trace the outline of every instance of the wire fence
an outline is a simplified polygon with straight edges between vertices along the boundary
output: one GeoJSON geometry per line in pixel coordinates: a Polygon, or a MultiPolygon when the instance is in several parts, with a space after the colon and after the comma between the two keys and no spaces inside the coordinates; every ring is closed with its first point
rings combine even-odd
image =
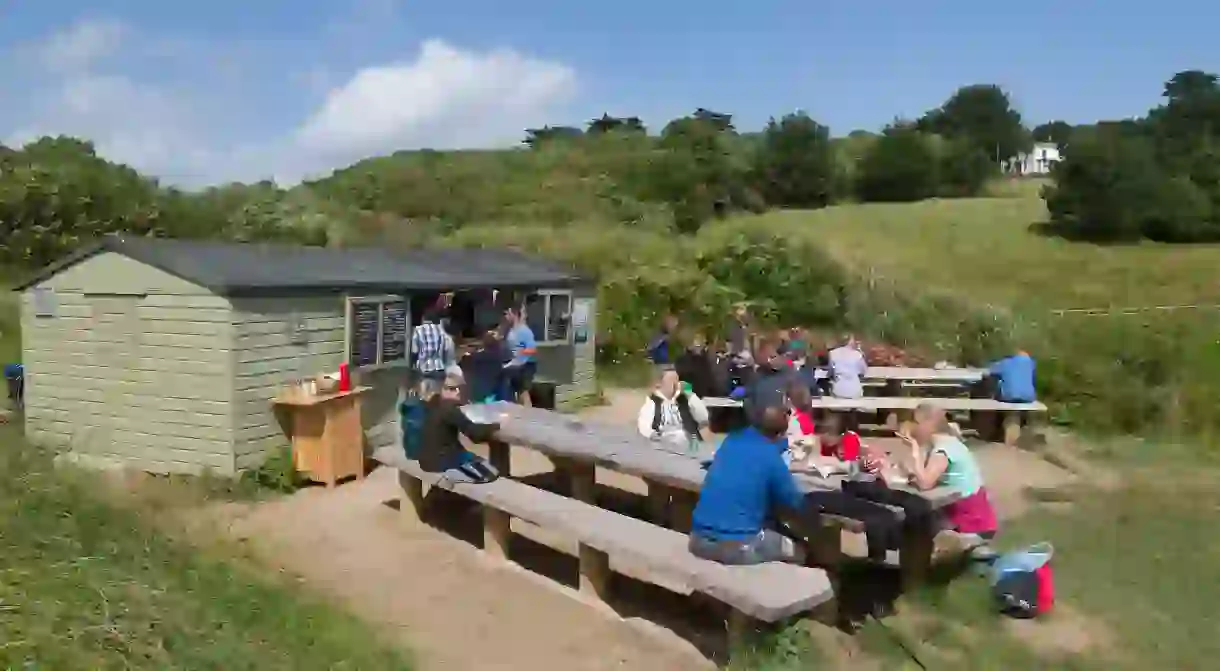
{"type": "Polygon", "coordinates": [[[1127,307],[1083,308],[1072,308],[1051,310],[1050,313],[1055,316],[1110,316],[1143,315],[1151,313],[1170,313],[1180,311],[1195,311],[1220,310],[1220,304],[1203,304],[1201,305],[1181,305],[1159,306],[1127,307]]]}

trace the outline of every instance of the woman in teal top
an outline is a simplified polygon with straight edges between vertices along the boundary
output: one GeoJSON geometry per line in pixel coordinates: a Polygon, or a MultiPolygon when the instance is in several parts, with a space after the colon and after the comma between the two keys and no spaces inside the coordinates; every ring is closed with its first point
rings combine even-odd
{"type": "Polygon", "coordinates": [[[958,532],[975,534],[987,538],[996,534],[998,523],[983,481],[982,473],[972,453],[948,423],[943,409],[927,402],[915,408],[914,425],[910,434],[899,434],[912,451],[912,483],[922,491],[944,486],[953,490],[959,497],[942,509],[951,527],[958,532]]]}

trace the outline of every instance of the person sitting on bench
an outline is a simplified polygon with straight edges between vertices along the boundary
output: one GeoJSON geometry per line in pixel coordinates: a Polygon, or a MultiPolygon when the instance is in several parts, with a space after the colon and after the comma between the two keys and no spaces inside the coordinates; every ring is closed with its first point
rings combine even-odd
{"type": "Polygon", "coordinates": [[[702,441],[701,429],[708,424],[708,410],[697,394],[685,392],[676,371],[670,369],[661,372],[654,390],[641,406],[637,419],[637,428],[642,436],[650,439],[671,441],[684,445],[692,441],[702,441]]]}
{"type": "Polygon", "coordinates": [[[1035,383],[1035,363],[1032,357],[1026,352],[1021,349],[1012,355],[999,360],[991,364],[988,369],[988,376],[998,382],[995,389],[996,393],[996,400],[1014,403],[1031,403],[1036,400],[1035,383]]]}
{"type": "Polygon", "coordinates": [[[768,407],[785,407],[789,385],[797,378],[796,373],[777,353],[778,342],[772,340],[766,340],[759,344],[755,357],[758,363],[754,378],[746,390],[743,407],[750,422],[760,426],[761,420],[761,412],[768,407]]]}
{"type": "MultiPolygon", "coordinates": [[[[432,387],[424,390],[424,418],[420,436],[419,465],[422,470],[435,473],[440,472],[451,482],[490,482],[498,477],[496,470],[481,457],[466,450],[460,441],[459,434],[463,434],[473,442],[484,443],[494,438],[500,427],[500,423],[475,423],[462,411],[462,379],[454,375],[446,375],[438,391],[434,381],[425,380],[423,385],[432,387]]],[[[501,423],[506,419],[506,415],[500,415],[501,423]]]]}
{"type": "Polygon", "coordinates": [[[842,345],[830,351],[828,355],[832,378],[831,393],[838,398],[855,399],[863,397],[862,378],[866,375],[868,366],[859,344],[853,335],[849,334],[844,336],[842,345]]]}
{"type": "Polygon", "coordinates": [[[759,424],[730,434],[719,447],[710,465],[693,514],[689,548],[694,556],[724,564],[745,565],[776,561],[803,563],[804,551],[792,538],[766,525],[803,507],[803,497],[782,456],[787,446],[784,436],[788,426],[787,411],[781,406],[772,406],[762,410],[759,424]]]}
{"type": "Polygon", "coordinates": [[[821,450],[813,417],[812,394],[807,385],[801,380],[793,380],[789,385],[787,392],[789,411],[789,422],[787,434],[789,452],[792,461],[799,461],[812,454],[820,453],[821,450]]]}
{"type": "Polygon", "coordinates": [[[674,369],[682,381],[689,384],[693,392],[700,397],[713,397],[724,396],[729,393],[727,375],[718,375],[718,367],[714,356],[708,350],[703,336],[695,335],[691,342],[677,358],[674,365],[674,369]]]}
{"type": "Polygon", "coordinates": [[[965,534],[975,534],[985,539],[991,539],[995,534],[999,525],[983,481],[981,470],[969,448],[962,442],[957,431],[947,420],[944,410],[930,403],[922,403],[916,409],[909,431],[900,431],[898,435],[910,448],[911,482],[921,491],[945,486],[955,490],[960,498],[942,509],[949,527],[955,531],[965,534]]]}

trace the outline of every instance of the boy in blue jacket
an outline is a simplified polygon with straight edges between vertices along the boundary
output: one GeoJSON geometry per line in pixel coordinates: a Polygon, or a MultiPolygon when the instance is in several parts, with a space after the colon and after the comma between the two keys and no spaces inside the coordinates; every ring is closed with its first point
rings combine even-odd
{"type": "Polygon", "coordinates": [[[800,509],[803,497],[782,456],[787,447],[785,436],[788,424],[787,412],[782,407],[772,406],[762,410],[757,427],[752,426],[729,435],[718,448],[705,478],[693,516],[689,547],[693,555],[732,566],[778,561],[804,563],[804,551],[793,539],[770,527],[768,523],[777,521],[783,513],[800,509]]]}

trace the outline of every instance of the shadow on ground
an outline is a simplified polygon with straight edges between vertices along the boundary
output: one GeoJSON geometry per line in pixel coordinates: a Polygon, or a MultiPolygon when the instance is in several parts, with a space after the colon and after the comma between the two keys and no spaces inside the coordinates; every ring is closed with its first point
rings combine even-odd
{"type": "MultiPolygon", "coordinates": [[[[608,606],[621,618],[648,622],[667,630],[686,641],[707,658],[722,664],[728,659],[728,645],[724,624],[727,614],[723,605],[696,594],[682,594],[615,572],[608,606]]],[[[896,612],[896,602],[902,593],[901,575],[897,568],[853,561],[843,567],[838,599],[841,631],[854,634],[868,619],[883,619],[896,612]]],[[[546,530],[515,520],[509,552],[512,561],[527,570],[574,590],[579,588],[579,565],[573,548],[564,547],[571,542],[548,534],[546,530]]],[[[483,548],[484,539],[480,505],[446,490],[431,488],[425,498],[424,523],[478,549],[483,548]]],[[[598,506],[639,519],[647,519],[647,501],[643,496],[599,483],[596,493],[598,506]]],[[[570,488],[565,478],[553,471],[520,478],[524,483],[566,496],[570,496],[570,488]]],[[[934,590],[947,585],[965,569],[964,564],[937,564],[930,575],[927,589],[934,590]]],[[[791,626],[793,620],[768,626],[765,633],[791,626]]],[[[382,501],[389,508],[400,510],[401,499],[382,501]]]]}

